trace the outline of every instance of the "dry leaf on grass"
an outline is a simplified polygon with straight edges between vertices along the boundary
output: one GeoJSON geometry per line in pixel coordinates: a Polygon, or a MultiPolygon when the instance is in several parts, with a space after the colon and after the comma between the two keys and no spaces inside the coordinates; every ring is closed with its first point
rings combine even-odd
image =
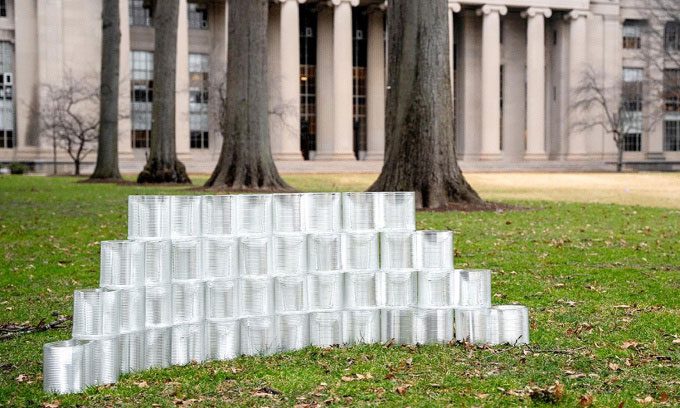
{"type": "Polygon", "coordinates": [[[586,395],[581,396],[579,402],[579,406],[582,407],[588,407],[592,405],[593,401],[593,396],[589,394],[584,394],[586,395]]]}
{"type": "Polygon", "coordinates": [[[636,349],[639,344],[638,342],[632,341],[626,341],[622,343],[621,348],[625,350],[630,348],[635,349],[636,349]]]}
{"type": "Polygon", "coordinates": [[[403,384],[403,385],[396,387],[395,392],[402,396],[405,395],[408,390],[411,386],[410,384],[403,384]]]}
{"type": "Polygon", "coordinates": [[[532,387],[528,395],[534,400],[549,403],[557,403],[561,401],[564,397],[566,389],[564,385],[557,381],[556,380],[555,384],[545,388],[536,387],[532,387]]]}

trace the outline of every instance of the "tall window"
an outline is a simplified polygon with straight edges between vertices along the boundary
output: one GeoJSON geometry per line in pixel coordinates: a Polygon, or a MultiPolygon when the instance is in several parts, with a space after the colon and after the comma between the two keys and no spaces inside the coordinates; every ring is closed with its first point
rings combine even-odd
{"type": "Polygon", "coordinates": [[[152,20],[151,9],[145,4],[145,0],[129,0],[129,17],[131,26],[144,26],[148,27],[152,26],[152,20]]]}
{"type": "Polygon", "coordinates": [[[13,148],[15,144],[14,133],[14,112],[13,89],[14,47],[10,42],[2,41],[0,44],[0,148],[13,148]]]}
{"type": "Polygon", "coordinates": [[[367,39],[368,21],[366,13],[360,9],[354,9],[352,15],[353,19],[352,26],[354,31],[353,34],[353,120],[354,150],[356,159],[360,159],[360,152],[365,152],[367,147],[366,77],[367,69],[367,39]]]}
{"type": "Polygon", "coordinates": [[[0,0],[0,17],[7,17],[7,9],[6,0],[0,0]]]}
{"type": "Polygon", "coordinates": [[[641,151],[642,127],[642,103],[643,81],[644,71],[640,68],[623,68],[623,75],[622,100],[624,111],[624,122],[625,133],[623,136],[623,147],[624,151],[641,151]]]}
{"type": "Polygon", "coordinates": [[[188,3],[188,11],[189,29],[195,29],[206,30],[209,28],[208,21],[208,5],[206,4],[188,3]]]}
{"type": "Polygon", "coordinates": [[[676,114],[672,114],[672,116],[667,116],[664,122],[664,151],[680,151],[680,115],[676,114]]]}
{"type": "Polygon", "coordinates": [[[680,69],[664,69],[664,90],[665,110],[671,112],[680,112],[680,69]]]}
{"type": "Polygon", "coordinates": [[[300,147],[305,160],[309,160],[309,155],[310,151],[316,151],[316,26],[317,16],[310,7],[300,7],[300,68],[301,128],[300,147]]]}
{"type": "Polygon", "coordinates": [[[680,51],[680,22],[673,21],[666,23],[665,30],[665,49],[668,51],[680,51]]]}
{"type": "Polygon", "coordinates": [[[145,51],[131,51],[131,97],[132,101],[131,108],[132,133],[131,138],[133,148],[148,148],[150,139],[152,124],[153,79],[153,53],[145,51]]]}
{"type": "Polygon", "coordinates": [[[190,147],[196,149],[205,149],[209,148],[209,116],[208,112],[209,90],[209,56],[205,54],[189,54],[189,64],[190,86],[189,90],[190,106],[190,147]]]}
{"type": "Polygon", "coordinates": [[[623,25],[623,49],[641,49],[641,22],[633,20],[626,20],[623,25]]]}

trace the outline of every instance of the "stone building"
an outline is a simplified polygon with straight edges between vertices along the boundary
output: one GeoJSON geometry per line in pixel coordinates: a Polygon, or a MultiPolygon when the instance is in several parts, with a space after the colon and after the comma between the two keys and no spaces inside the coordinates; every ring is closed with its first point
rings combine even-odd
{"type": "MultiPolygon", "coordinates": [[[[448,4],[451,51],[450,62],[454,101],[453,112],[458,154],[465,164],[489,160],[501,163],[543,162],[552,167],[574,163],[603,163],[615,159],[616,145],[601,127],[574,132],[572,124],[579,119],[570,109],[581,71],[587,66],[612,81],[640,82],[646,74],[680,79],[680,69],[660,56],[654,64],[639,55],[648,41],[644,27],[649,26],[644,0],[458,0],[448,4]]],[[[269,78],[270,102],[271,149],[277,160],[382,160],[385,136],[384,126],[386,81],[385,3],[373,0],[275,0],[269,8],[269,78]]],[[[37,107],[45,96],[41,85],[58,85],[66,78],[98,78],[101,41],[101,0],[0,0],[0,162],[22,161],[40,168],[52,162],[52,144],[41,136],[37,107]]],[[[177,153],[191,171],[211,171],[219,155],[221,140],[218,124],[219,88],[224,82],[228,39],[228,3],[223,0],[180,1],[177,66],[177,153]]],[[[133,172],[142,168],[149,143],[153,89],[154,38],[153,17],[144,0],[121,0],[121,64],[120,107],[125,116],[120,123],[119,149],[121,170],[133,172]]],[[[661,103],[668,111],[658,123],[640,128],[625,135],[625,160],[643,165],[680,163],[680,102],[671,100],[661,103]]],[[[680,27],[672,21],[661,27],[665,50],[680,51],[680,27]]],[[[67,156],[61,151],[58,160],[69,163],[67,156]]],[[[642,111],[652,107],[632,106],[642,111]]]]}

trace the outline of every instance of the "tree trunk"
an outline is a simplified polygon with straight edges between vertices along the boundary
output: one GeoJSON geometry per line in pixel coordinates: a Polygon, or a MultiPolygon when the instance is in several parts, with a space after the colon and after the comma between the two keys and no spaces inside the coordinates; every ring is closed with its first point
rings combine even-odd
{"type": "Polygon", "coordinates": [[[179,0],[164,0],[155,2],[154,15],[155,39],[152,126],[150,142],[150,153],[143,171],[138,176],[137,183],[191,183],[184,165],[177,159],[175,142],[176,64],[177,36],[179,5],[179,0]]]}
{"type": "Polygon", "coordinates": [[[391,0],[387,10],[389,83],[386,105],[386,144],[385,161],[381,174],[368,191],[415,191],[418,208],[443,208],[451,201],[482,205],[483,201],[463,177],[455,157],[452,101],[449,67],[447,0],[414,1],[410,0],[391,0]]]}
{"type": "Polygon", "coordinates": [[[616,169],[617,173],[622,171],[623,161],[623,138],[621,138],[621,142],[617,143],[617,162],[616,169]]]}
{"type": "Polygon", "coordinates": [[[206,186],[239,190],[291,190],[278,173],[271,154],[268,121],[267,58],[267,38],[268,0],[231,0],[229,6],[229,40],[228,47],[227,94],[222,119],[221,128],[224,139],[219,160],[206,186]]]}
{"type": "Polygon", "coordinates": [[[80,160],[75,160],[74,162],[75,172],[75,176],[80,176],[80,160]]]}
{"type": "Polygon", "coordinates": [[[100,97],[100,123],[96,167],[90,179],[112,179],[121,180],[118,163],[118,108],[119,86],[120,33],[120,17],[119,0],[104,0],[102,15],[102,45],[100,97]]]}

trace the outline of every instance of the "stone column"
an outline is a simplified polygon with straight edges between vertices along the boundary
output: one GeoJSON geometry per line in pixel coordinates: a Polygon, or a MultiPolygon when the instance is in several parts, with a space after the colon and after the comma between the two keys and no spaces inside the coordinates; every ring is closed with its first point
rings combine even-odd
{"type": "Polygon", "coordinates": [[[368,17],[368,33],[367,46],[368,50],[367,61],[367,80],[366,84],[367,98],[367,138],[368,146],[366,160],[383,160],[385,147],[385,58],[384,23],[384,7],[373,8],[368,17]]]}
{"type": "Polygon", "coordinates": [[[454,49],[455,35],[454,24],[454,14],[460,11],[461,7],[460,3],[449,1],[448,4],[448,23],[449,33],[449,53],[450,75],[452,98],[452,106],[455,111],[455,85],[454,62],[454,56],[455,58],[454,49]]]}
{"type": "Polygon", "coordinates": [[[119,2],[120,24],[120,33],[119,86],[119,95],[118,99],[119,109],[118,149],[119,157],[119,161],[132,160],[133,156],[131,141],[131,119],[131,78],[130,55],[131,50],[130,41],[129,7],[126,1],[119,2]]]}
{"type": "Polygon", "coordinates": [[[351,7],[359,5],[359,0],[331,0],[334,6],[333,23],[333,79],[334,115],[333,119],[334,137],[331,152],[318,152],[317,159],[322,160],[354,160],[353,145],[353,105],[352,97],[353,91],[352,86],[353,70],[352,47],[352,11],[351,7]]]}
{"type": "Polygon", "coordinates": [[[278,135],[271,135],[278,139],[278,143],[273,144],[279,148],[273,152],[274,158],[278,160],[303,160],[300,145],[300,77],[299,3],[303,3],[307,0],[278,0],[281,4],[280,11],[280,19],[279,52],[280,57],[279,68],[280,106],[275,111],[279,117],[280,125],[278,135]]]}
{"type": "Polygon", "coordinates": [[[334,119],[333,76],[333,10],[329,7],[324,7],[319,10],[317,21],[317,46],[316,83],[316,118],[317,122],[316,143],[316,160],[321,156],[321,160],[332,156],[334,139],[334,119]]]}
{"type": "Polygon", "coordinates": [[[177,36],[176,88],[175,114],[176,130],[176,151],[180,160],[186,160],[190,154],[189,99],[189,65],[188,60],[189,56],[188,43],[188,11],[187,0],[179,0],[179,6],[177,36]]]}
{"type": "Polygon", "coordinates": [[[546,159],[545,138],[545,18],[549,18],[552,14],[551,10],[546,8],[532,8],[526,10],[522,15],[527,18],[527,90],[526,133],[527,137],[525,159],[530,160],[539,160],[546,159]]]}
{"type": "Polygon", "coordinates": [[[573,129],[574,125],[579,119],[579,113],[572,111],[570,107],[575,101],[575,91],[579,85],[586,67],[587,57],[587,31],[586,22],[587,12],[573,10],[564,17],[570,21],[569,34],[569,59],[568,63],[569,67],[568,75],[569,87],[569,109],[568,144],[568,151],[567,158],[577,160],[586,158],[587,154],[586,147],[585,131],[577,131],[573,129]]]}
{"type": "Polygon", "coordinates": [[[507,6],[484,5],[476,12],[483,17],[482,46],[482,82],[481,87],[482,107],[482,138],[480,160],[495,160],[500,158],[500,125],[500,34],[500,15],[507,15],[507,6]]]}

